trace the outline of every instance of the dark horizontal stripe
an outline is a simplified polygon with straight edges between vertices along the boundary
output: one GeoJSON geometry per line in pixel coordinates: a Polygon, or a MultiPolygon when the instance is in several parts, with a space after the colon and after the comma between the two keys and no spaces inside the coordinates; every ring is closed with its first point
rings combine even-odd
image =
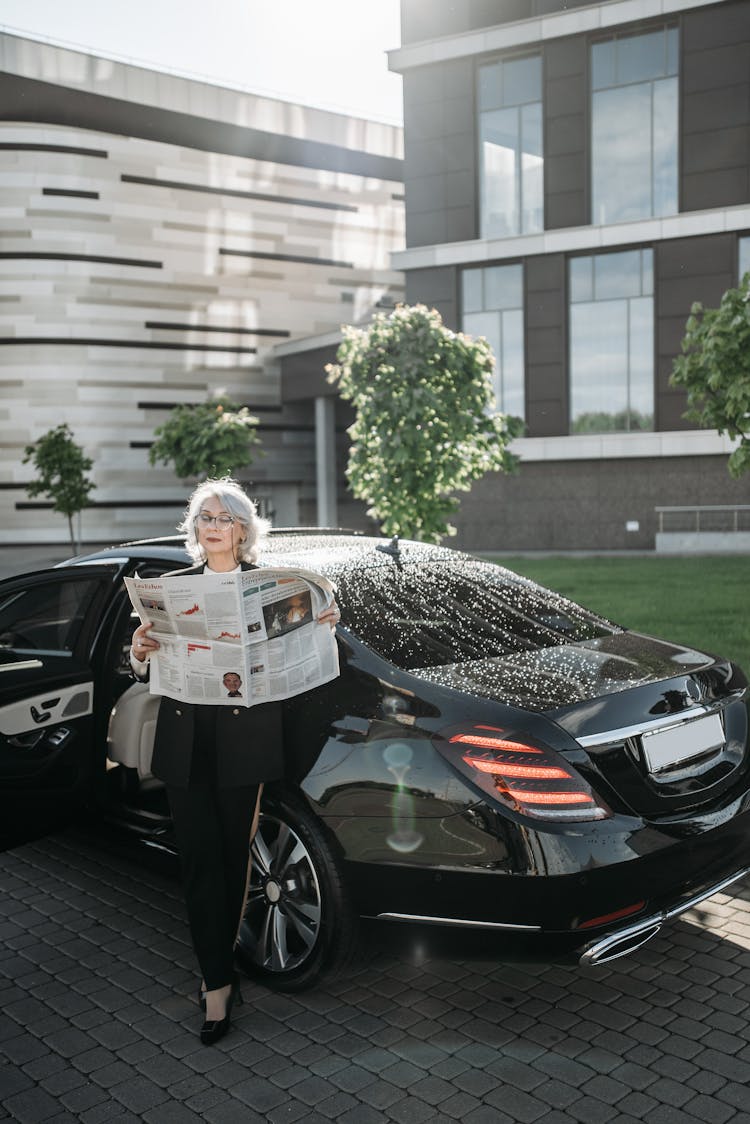
{"type": "Polygon", "coordinates": [[[0,259],[27,260],[46,260],[75,261],[158,269],[163,268],[163,262],[157,261],[111,257],[107,256],[41,252],[0,252],[0,259]]]}
{"type": "Polygon", "coordinates": [[[120,178],[122,182],[221,195],[260,201],[266,201],[278,204],[299,205],[337,211],[356,212],[360,209],[357,206],[299,197],[289,197],[276,194],[241,191],[237,189],[215,187],[178,181],[165,180],[157,178],[122,174],[120,178]]]}
{"type": "MultiPolygon", "coordinates": [[[[173,500],[130,500],[90,501],[86,503],[86,508],[155,508],[179,506],[184,508],[185,502],[184,498],[173,500]]],[[[15,510],[42,509],[52,509],[52,503],[43,501],[35,502],[19,501],[14,504],[15,510]]]]}
{"type": "Polygon", "coordinates": [[[257,354],[257,348],[201,344],[188,344],[172,342],[103,339],[93,338],[50,337],[0,337],[0,345],[72,345],[165,350],[215,352],[226,352],[244,354],[257,354]]]}
{"type": "Polygon", "coordinates": [[[256,427],[258,432],[275,432],[312,433],[316,432],[314,424],[286,424],[282,422],[277,424],[269,423],[262,423],[256,427]]]}
{"type": "Polygon", "coordinates": [[[297,255],[277,254],[265,252],[245,251],[226,248],[219,248],[219,255],[243,257],[262,260],[281,261],[295,263],[346,268],[354,269],[354,264],[350,262],[307,256],[297,255]]]}
{"type": "MultiPolygon", "coordinates": [[[[88,501],[84,507],[102,509],[127,508],[133,509],[146,508],[159,508],[184,507],[185,502],[184,498],[173,500],[134,500],[88,501]]],[[[28,502],[20,501],[13,506],[17,510],[50,510],[53,506],[51,502],[28,502]]]]}
{"type": "MultiPolygon", "coordinates": [[[[184,510],[185,504],[185,496],[178,499],[170,500],[122,500],[92,501],[86,502],[85,509],[146,509],[171,508],[178,507],[184,510]]],[[[14,504],[14,510],[52,510],[53,506],[52,502],[44,501],[20,501],[14,504]]],[[[265,480],[254,482],[256,489],[268,487],[278,484],[302,484],[303,480],[265,480]]]]}
{"type": "Polygon", "coordinates": [[[405,195],[403,194],[392,193],[391,197],[393,201],[405,202],[405,195]]]}
{"type": "MultiPolygon", "coordinates": [[[[168,411],[173,409],[180,405],[187,404],[174,401],[168,402],[141,401],[136,404],[138,409],[146,410],[153,409],[168,411]]],[[[257,406],[246,403],[244,406],[253,413],[282,413],[282,406],[257,406]]],[[[186,403],[190,405],[206,404],[205,403],[186,403]]]]}
{"type": "Polygon", "coordinates": [[[0,150],[15,151],[34,151],[77,155],[101,158],[107,158],[109,153],[105,150],[91,149],[72,146],[35,143],[25,143],[3,142],[0,146],[0,150]]]}
{"type": "Polygon", "coordinates": [[[144,326],[148,329],[161,330],[188,331],[198,331],[276,337],[289,337],[292,333],[287,330],[280,330],[256,328],[225,327],[200,324],[186,324],[152,321],[147,321],[144,326]]]}
{"type": "MultiPolygon", "coordinates": [[[[268,423],[262,423],[254,427],[257,433],[269,432],[300,433],[315,433],[315,424],[303,424],[299,423],[289,424],[283,422],[278,424],[268,423]]],[[[154,443],[153,441],[138,441],[134,440],[129,443],[129,448],[134,449],[150,449],[154,443]]],[[[335,427],[336,434],[345,434],[347,431],[347,427],[343,425],[335,427]]]]}
{"type": "Polygon", "coordinates": [[[7,73],[0,74],[0,119],[18,122],[48,123],[172,144],[212,153],[221,153],[286,165],[338,172],[391,181],[403,181],[403,160],[327,143],[288,136],[117,98],[7,73]]]}
{"type": "MultiPolygon", "coordinates": [[[[316,432],[314,424],[298,424],[300,423],[289,424],[281,423],[277,424],[261,423],[253,428],[258,432],[278,432],[301,433],[307,432],[312,433],[316,432]]],[[[149,448],[153,445],[153,441],[131,441],[129,447],[132,448],[149,448]]],[[[346,432],[343,427],[340,432],[346,432]]]]}
{"type": "Polygon", "coordinates": [[[67,190],[69,189],[48,188],[44,187],[42,191],[43,195],[52,196],[59,196],[83,198],[96,199],[100,198],[99,192],[89,191],[67,190]]]}

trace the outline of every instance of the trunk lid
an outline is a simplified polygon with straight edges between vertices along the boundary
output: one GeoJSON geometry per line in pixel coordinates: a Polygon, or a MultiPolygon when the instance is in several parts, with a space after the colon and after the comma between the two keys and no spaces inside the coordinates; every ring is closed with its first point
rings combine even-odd
{"type": "Polygon", "coordinates": [[[575,643],[488,659],[419,670],[413,673],[429,681],[546,715],[587,751],[591,766],[587,779],[615,809],[653,818],[711,806],[726,797],[736,785],[747,783],[747,681],[737,666],[704,653],[631,632],[621,632],[575,643]]]}

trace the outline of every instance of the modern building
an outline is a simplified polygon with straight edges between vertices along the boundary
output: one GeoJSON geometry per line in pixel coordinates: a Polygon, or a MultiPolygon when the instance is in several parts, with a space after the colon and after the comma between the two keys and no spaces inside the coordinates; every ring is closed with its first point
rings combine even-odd
{"type": "MultiPolygon", "coordinates": [[[[497,356],[496,391],[500,408],[524,417],[527,435],[516,445],[524,460],[517,477],[486,476],[461,502],[458,541],[473,549],[652,549],[661,507],[740,507],[750,504],[750,480],[732,481],[725,468],[731,442],[684,419],[685,397],[669,381],[692,301],[715,307],[750,264],[750,0],[607,0],[470,0],[457,4],[402,0],[402,46],[390,53],[390,67],[404,76],[406,249],[393,255],[392,264],[406,274],[406,300],[436,306],[451,327],[488,337],[497,356]]],[[[703,512],[703,529],[723,529],[726,512],[703,512]]]]}
{"type": "Polygon", "coordinates": [[[81,516],[83,542],[111,541],[172,531],[184,507],[186,488],[169,469],[148,464],[155,429],[178,403],[198,403],[223,390],[258,416],[263,453],[241,477],[278,524],[364,521],[363,506],[348,500],[342,484],[348,410],[327,387],[316,393],[321,371],[303,338],[337,333],[340,325],[367,319],[373,307],[403,299],[403,277],[391,267],[390,252],[403,247],[402,129],[259,96],[4,34],[0,36],[0,412],[0,544],[65,542],[67,522],[25,492],[33,470],[22,462],[25,446],[65,419],[94,463],[92,504],[81,516]],[[280,344],[291,349],[295,369],[308,377],[304,395],[282,400],[280,344]],[[338,514],[334,503],[337,484],[341,492],[338,514]]]}

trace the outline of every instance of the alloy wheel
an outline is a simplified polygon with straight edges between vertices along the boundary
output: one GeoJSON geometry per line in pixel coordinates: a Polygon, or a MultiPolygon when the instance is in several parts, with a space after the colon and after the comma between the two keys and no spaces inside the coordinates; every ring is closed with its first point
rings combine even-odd
{"type": "Polygon", "coordinates": [[[274,973],[289,973],[300,967],[313,953],[319,937],[322,913],[322,900],[319,880],[311,854],[298,834],[290,825],[273,815],[262,814],[251,850],[252,866],[247,903],[239,937],[239,945],[257,968],[274,973]]]}

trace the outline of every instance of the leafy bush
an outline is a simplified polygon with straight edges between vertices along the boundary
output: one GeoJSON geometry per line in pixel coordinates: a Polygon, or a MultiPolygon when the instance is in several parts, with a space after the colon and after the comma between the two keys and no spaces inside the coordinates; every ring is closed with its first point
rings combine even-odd
{"type": "Polygon", "coordinates": [[[197,405],[179,405],[172,410],[167,420],[154,431],[156,439],[149,452],[150,464],[161,462],[173,466],[175,473],[180,479],[215,477],[235,474],[237,470],[251,464],[253,457],[253,447],[259,442],[255,429],[259,420],[250,414],[246,407],[240,407],[226,396],[219,396],[197,405]]]}
{"type": "Polygon", "coordinates": [[[328,366],[329,381],[337,383],[342,397],[352,402],[357,415],[349,431],[351,445],[347,474],[352,493],[369,504],[368,514],[380,522],[384,534],[412,537],[433,543],[456,531],[446,520],[458,507],[455,491],[468,491],[473,481],[489,471],[514,471],[518,460],[506,447],[523,429],[522,421],[495,412],[491,378],[494,361],[489,343],[445,328],[438,312],[423,305],[400,306],[390,314],[377,314],[367,328],[345,327],[336,363],[328,366]]]}

